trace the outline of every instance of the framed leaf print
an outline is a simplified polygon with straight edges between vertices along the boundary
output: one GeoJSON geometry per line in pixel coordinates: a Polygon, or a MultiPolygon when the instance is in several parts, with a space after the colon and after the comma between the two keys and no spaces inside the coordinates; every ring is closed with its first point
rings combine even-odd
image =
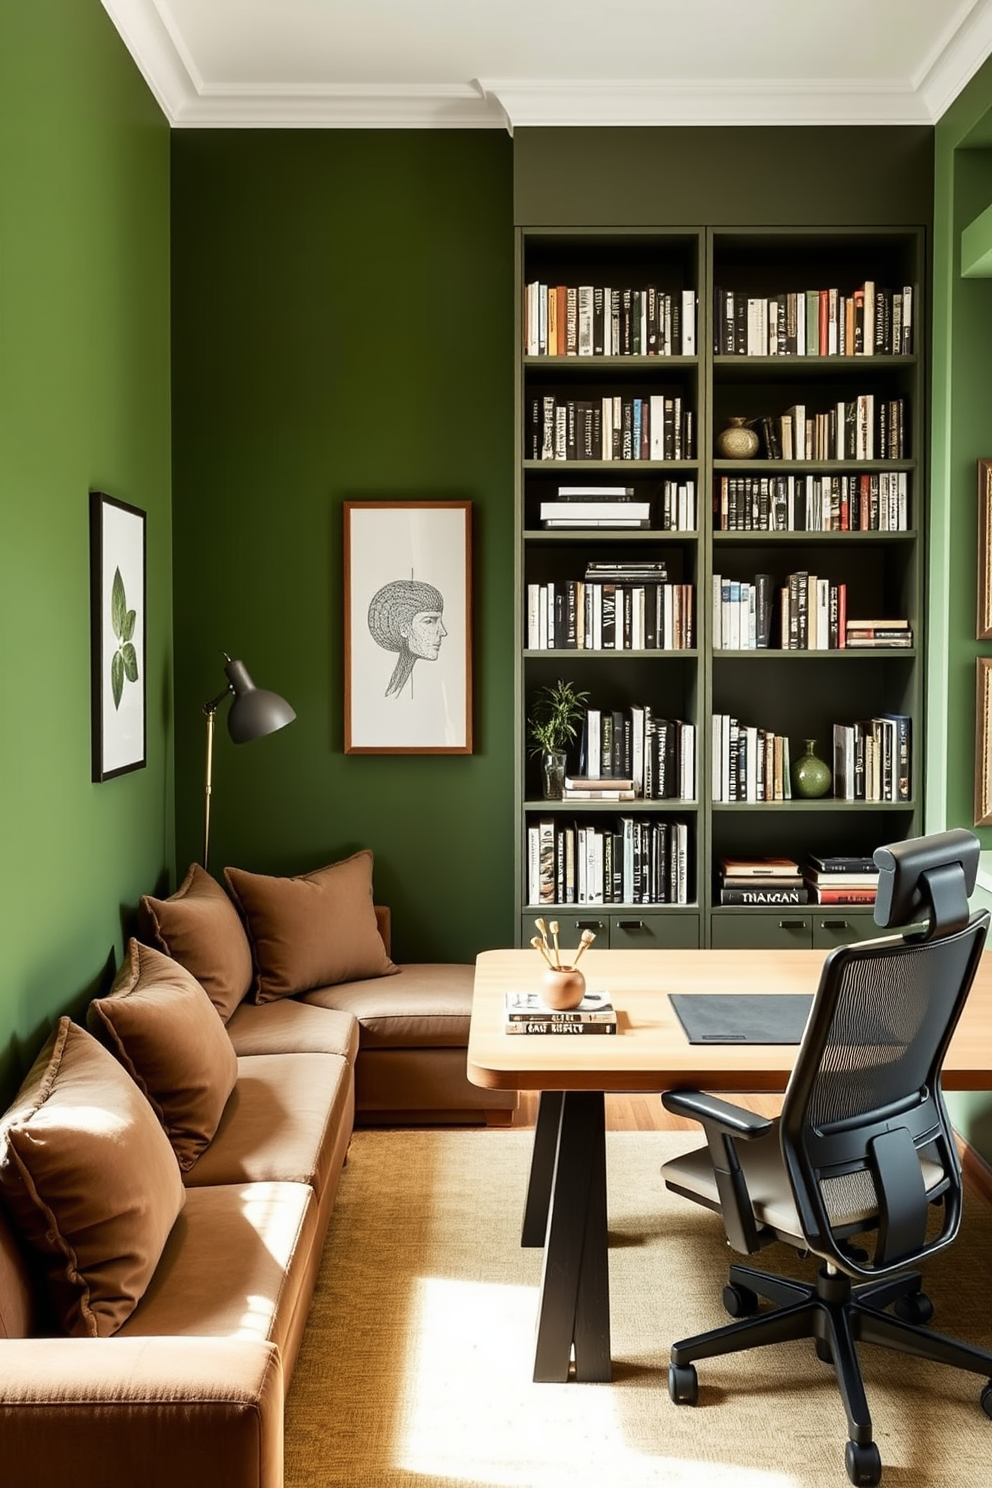
{"type": "Polygon", "coordinates": [[[146,636],[146,514],[138,508],[100,492],[90,492],[92,753],[92,780],[98,783],[145,766],[146,734],[145,640],[146,636]]]}

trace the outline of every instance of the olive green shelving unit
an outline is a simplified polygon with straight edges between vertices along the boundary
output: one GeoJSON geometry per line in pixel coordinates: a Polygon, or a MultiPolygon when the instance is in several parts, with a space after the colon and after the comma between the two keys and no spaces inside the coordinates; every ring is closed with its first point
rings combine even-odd
{"type": "Polygon", "coordinates": [[[582,227],[517,228],[517,411],[515,684],[518,746],[515,776],[516,894],[520,944],[529,943],[536,914],[559,919],[564,943],[573,945],[586,924],[595,930],[600,946],[833,946],[872,932],[872,911],[853,907],[789,906],[742,908],[719,905],[717,865],[721,856],[787,856],[803,862],[809,853],[862,854],[922,830],[926,498],[925,245],[922,228],[582,227]],[[572,680],[605,709],[649,702],[657,714],[696,724],[696,799],[578,805],[541,801],[537,763],[528,756],[525,722],[534,693],[560,676],[572,680]],[[716,711],[789,737],[793,762],[809,737],[831,764],[833,725],[886,713],[907,714],[912,720],[911,799],[899,803],[847,802],[835,799],[725,804],[712,800],[712,714],[716,711]],[[657,813],[689,824],[688,905],[536,904],[527,901],[527,825],[543,817],[608,821],[622,815],[657,813]],[[666,559],[673,577],[695,586],[694,649],[679,651],[527,650],[526,585],[580,577],[587,560],[666,559]],[[913,344],[906,356],[714,355],[714,287],[758,298],[836,285],[847,295],[867,279],[889,289],[913,286],[913,344]],[[524,286],[535,280],[550,284],[620,284],[697,291],[696,353],[691,356],[524,356],[524,286]],[[909,618],[915,645],[904,651],[726,651],[713,647],[712,575],[744,580],[769,572],[777,586],[801,569],[846,585],[849,616],[909,618]],[[713,514],[714,489],[722,475],[879,473],[896,469],[908,475],[908,530],[895,532],[721,532],[713,514]],[[693,457],[678,462],[534,460],[528,446],[532,400],[547,395],[579,400],[626,392],[680,394],[696,419],[693,457]],[[713,441],[730,416],[776,416],[798,402],[815,412],[866,393],[904,400],[907,426],[903,459],[842,461],[720,460],[713,441]],[[564,483],[620,483],[652,496],[669,477],[695,481],[697,526],[694,531],[541,530],[538,508],[564,483]]]}

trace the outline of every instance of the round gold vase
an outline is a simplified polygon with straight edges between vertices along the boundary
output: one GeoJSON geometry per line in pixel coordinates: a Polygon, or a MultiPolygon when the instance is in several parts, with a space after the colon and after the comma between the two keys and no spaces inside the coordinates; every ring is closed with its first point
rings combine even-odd
{"type": "Polygon", "coordinates": [[[716,452],[720,458],[738,460],[752,459],[757,454],[760,443],[759,436],[753,429],[748,427],[748,419],[739,416],[729,418],[726,427],[717,434],[715,442],[716,452]]]}

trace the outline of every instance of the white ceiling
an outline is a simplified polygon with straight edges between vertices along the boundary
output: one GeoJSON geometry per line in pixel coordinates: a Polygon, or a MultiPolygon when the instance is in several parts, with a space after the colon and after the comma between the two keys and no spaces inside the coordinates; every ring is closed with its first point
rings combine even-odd
{"type": "Polygon", "coordinates": [[[813,124],[930,124],[937,120],[992,49],[992,0],[101,0],[169,120],[176,127],[513,127],[528,125],[813,124]]]}

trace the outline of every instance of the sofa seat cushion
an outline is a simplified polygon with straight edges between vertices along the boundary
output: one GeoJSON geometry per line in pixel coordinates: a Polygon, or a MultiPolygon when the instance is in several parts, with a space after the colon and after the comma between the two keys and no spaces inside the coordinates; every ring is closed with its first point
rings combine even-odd
{"type": "Polygon", "coordinates": [[[245,1056],[238,1059],[238,1079],[212,1143],[185,1176],[186,1188],[263,1182],[286,1181],[309,1184],[319,1198],[330,1181],[336,1182],[341,1159],[339,1137],[343,1129],[350,1136],[353,1113],[353,1068],[342,1056],[314,1053],[245,1056]]]}
{"type": "Polygon", "coordinates": [[[226,1021],[250,989],[253,976],[251,949],[241,920],[225,889],[201,866],[193,863],[179,888],[167,900],[145,895],[140,899],[139,918],[142,938],[178,962],[201,984],[222,1019],[226,1021]]]}
{"type": "Polygon", "coordinates": [[[329,984],[389,975],[395,971],[379,932],[372,894],[372,852],[363,849],[346,859],[314,871],[290,877],[266,876],[231,867],[225,869],[225,879],[244,919],[251,946],[256,976],[254,987],[255,1002],[262,1003],[329,984]]]}
{"type": "Polygon", "coordinates": [[[189,1190],[183,1213],[175,1226],[140,1305],[120,1331],[120,1336],[210,1336],[249,1338],[286,1344],[297,1308],[307,1304],[312,1251],[319,1238],[317,1203],[307,1185],[291,1183],[234,1184],[189,1190]]]}
{"type": "Polygon", "coordinates": [[[470,964],[444,963],[401,964],[397,975],[386,979],[359,980],[342,985],[321,988],[302,995],[301,1002],[350,1012],[360,1024],[360,1048],[467,1048],[475,968],[470,964]]]}
{"type": "Polygon", "coordinates": [[[309,1006],[296,999],[283,999],[262,1005],[246,1002],[237,1009],[228,1023],[226,1031],[237,1055],[284,1054],[309,1052],[339,1055],[353,1064],[358,1052],[359,1030],[356,1020],[347,1011],[309,1006]]]}
{"type": "Polygon", "coordinates": [[[190,973],[171,957],[132,938],[123,964],[108,996],[93,999],[86,1014],[89,1027],[119,1060],[150,1103],[172,1145],[181,1168],[187,1171],[213,1137],[237,1077],[237,1060],[223,1024],[205,991],[190,973]]]}
{"type": "Polygon", "coordinates": [[[109,1337],[117,1331],[145,1292],[184,1200],[184,1190],[173,1150],[150,1105],[118,1061],[88,1032],[63,1016],[39,1053],[12,1106],[0,1120],[0,1185],[17,1233],[45,1268],[54,1314],[64,1332],[83,1337],[109,1337]]]}

